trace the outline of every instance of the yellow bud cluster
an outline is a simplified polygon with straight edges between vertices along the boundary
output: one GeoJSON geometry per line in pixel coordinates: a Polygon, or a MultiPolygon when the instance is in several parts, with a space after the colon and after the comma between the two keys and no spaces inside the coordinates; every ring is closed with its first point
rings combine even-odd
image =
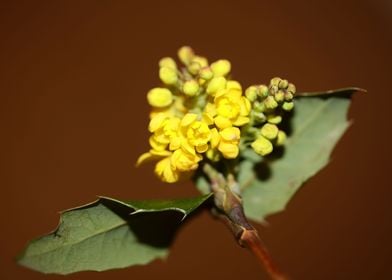
{"type": "Polygon", "coordinates": [[[149,141],[151,147],[150,151],[140,156],[137,163],[139,164],[150,159],[158,160],[155,170],[156,174],[165,182],[176,182],[183,176],[197,169],[200,161],[206,158],[212,161],[217,161],[221,159],[232,159],[238,157],[241,134],[240,128],[249,122],[250,118],[251,104],[242,93],[242,88],[239,82],[227,79],[231,68],[231,63],[224,59],[208,64],[208,60],[204,57],[196,55],[190,47],[182,47],[178,52],[178,57],[185,67],[178,67],[174,59],[167,57],[161,59],[159,63],[159,77],[163,84],[163,87],[154,88],[148,92],[147,97],[148,102],[152,107],[150,118],[149,130],[152,134],[149,141]]]}
{"type": "Polygon", "coordinates": [[[283,131],[279,130],[278,126],[282,119],[282,112],[291,110],[293,105],[292,100],[295,93],[295,87],[286,80],[278,78],[272,79],[269,85],[249,86],[243,95],[242,85],[237,81],[229,79],[232,64],[227,60],[221,59],[209,64],[207,58],[197,55],[190,47],[186,46],[179,49],[177,56],[183,66],[179,66],[173,58],[165,57],[159,61],[159,77],[163,85],[152,89],[147,93],[147,101],[152,107],[150,118],[149,129],[151,136],[149,140],[150,150],[139,157],[137,164],[150,160],[157,160],[155,172],[163,181],[172,183],[178,181],[182,177],[190,174],[198,168],[203,160],[216,161],[239,158],[244,145],[250,145],[259,154],[264,156],[272,152],[274,146],[282,145],[286,137],[283,131]],[[241,141],[244,134],[248,140],[241,141]]]}

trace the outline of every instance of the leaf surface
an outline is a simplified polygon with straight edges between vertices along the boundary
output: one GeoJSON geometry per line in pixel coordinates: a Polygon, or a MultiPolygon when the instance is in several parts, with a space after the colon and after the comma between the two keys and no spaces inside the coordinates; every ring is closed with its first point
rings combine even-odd
{"type": "Polygon", "coordinates": [[[146,264],[156,259],[165,258],[168,254],[168,250],[176,231],[186,217],[205,203],[211,195],[205,195],[200,197],[176,200],[136,201],[125,202],[106,197],[101,197],[95,202],[62,212],[59,226],[54,232],[32,241],[27,247],[18,260],[20,264],[35,270],[46,273],[67,274],[87,270],[99,271],[136,265],[146,264]]]}

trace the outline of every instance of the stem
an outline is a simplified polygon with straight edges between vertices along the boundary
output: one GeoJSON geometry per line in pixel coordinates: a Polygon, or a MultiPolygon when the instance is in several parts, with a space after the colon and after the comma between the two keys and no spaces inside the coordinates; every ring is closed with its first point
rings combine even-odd
{"type": "Polygon", "coordinates": [[[210,178],[211,184],[211,189],[214,193],[215,204],[216,208],[213,209],[212,214],[217,217],[228,226],[236,239],[237,243],[242,247],[248,248],[260,262],[272,280],[287,280],[288,278],[281,272],[273,261],[270,255],[261,240],[256,229],[248,222],[244,213],[241,197],[232,190],[238,189],[238,185],[233,176],[229,175],[227,181],[223,176],[223,175],[215,170],[212,166],[205,164],[203,169],[206,175],[210,178]]]}

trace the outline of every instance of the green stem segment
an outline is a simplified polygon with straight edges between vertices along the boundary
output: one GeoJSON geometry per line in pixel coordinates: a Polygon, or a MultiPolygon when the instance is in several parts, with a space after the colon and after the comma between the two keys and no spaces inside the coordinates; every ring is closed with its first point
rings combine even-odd
{"type": "Polygon", "coordinates": [[[211,189],[214,193],[215,207],[212,213],[222,221],[229,227],[240,246],[248,248],[256,257],[264,267],[272,280],[287,280],[287,277],[283,275],[274,263],[266,248],[260,238],[257,231],[247,220],[243,210],[242,201],[240,195],[235,191],[239,189],[237,183],[231,174],[226,178],[209,164],[205,164],[203,170],[210,180],[211,184],[211,189]]]}

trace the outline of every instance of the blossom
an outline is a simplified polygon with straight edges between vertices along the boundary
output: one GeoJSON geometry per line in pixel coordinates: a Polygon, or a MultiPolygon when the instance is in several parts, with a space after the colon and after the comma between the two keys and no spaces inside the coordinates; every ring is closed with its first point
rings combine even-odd
{"type": "Polygon", "coordinates": [[[244,95],[241,84],[237,81],[230,79],[231,63],[225,59],[221,59],[209,64],[207,58],[195,54],[190,47],[186,46],[179,49],[178,56],[184,67],[178,66],[174,58],[164,57],[159,62],[159,77],[164,86],[151,89],[147,94],[147,100],[151,107],[150,120],[148,129],[151,134],[149,138],[149,151],[142,154],[137,161],[137,166],[147,161],[156,161],[155,172],[162,181],[170,183],[176,182],[185,176],[191,176],[205,161],[216,162],[237,159],[241,159],[241,150],[249,146],[257,153],[263,156],[270,154],[275,146],[283,145],[287,135],[277,126],[281,123],[284,111],[289,111],[293,109],[293,97],[295,93],[295,86],[287,81],[279,78],[272,78],[269,85],[253,85],[247,88],[244,95]]]}

